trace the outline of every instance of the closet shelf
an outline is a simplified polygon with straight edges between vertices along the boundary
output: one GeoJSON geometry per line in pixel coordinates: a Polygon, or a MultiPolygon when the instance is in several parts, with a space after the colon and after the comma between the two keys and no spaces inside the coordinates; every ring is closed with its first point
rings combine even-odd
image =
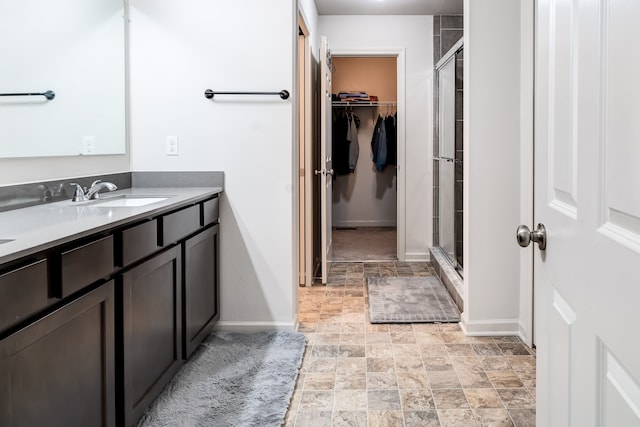
{"type": "Polygon", "coordinates": [[[332,106],[362,106],[367,107],[388,106],[396,106],[398,102],[392,101],[336,101],[332,101],[332,106]]]}

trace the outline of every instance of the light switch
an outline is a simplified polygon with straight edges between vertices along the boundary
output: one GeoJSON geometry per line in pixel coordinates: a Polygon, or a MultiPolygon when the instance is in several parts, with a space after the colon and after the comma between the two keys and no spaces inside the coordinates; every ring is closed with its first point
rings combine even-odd
{"type": "Polygon", "coordinates": [[[95,154],[95,137],[93,136],[83,136],[82,139],[82,155],[90,155],[95,154]]]}

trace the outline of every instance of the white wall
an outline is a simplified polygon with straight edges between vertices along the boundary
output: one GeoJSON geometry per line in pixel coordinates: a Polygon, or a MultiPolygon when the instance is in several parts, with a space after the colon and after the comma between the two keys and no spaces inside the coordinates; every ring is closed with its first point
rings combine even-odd
{"type": "Polygon", "coordinates": [[[131,61],[132,167],[135,171],[156,170],[220,170],[225,172],[225,189],[221,202],[221,317],[219,327],[224,329],[293,328],[297,314],[295,297],[296,275],[294,234],[297,185],[293,171],[298,169],[293,138],[294,96],[284,101],[277,97],[218,96],[212,101],[202,96],[206,88],[222,91],[278,91],[285,89],[294,94],[294,41],[297,36],[297,18],[295,5],[292,0],[213,2],[202,0],[130,0],[131,61]],[[166,135],[178,135],[180,156],[164,156],[166,135]]]}
{"type": "Polygon", "coordinates": [[[512,0],[464,0],[464,146],[465,154],[464,173],[464,284],[466,297],[463,326],[469,334],[518,333],[519,313],[520,249],[515,240],[515,232],[520,220],[520,3],[512,0]]]}
{"type": "MultiPolygon", "coordinates": [[[[432,166],[430,161],[433,139],[432,131],[433,45],[433,18],[429,16],[323,16],[319,16],[319,34],[327,36],[331,49],[337,53],[368,52],[387,49],[404,49],[406,60],[406,88],[405,122],[406,144],[404,156],[404,164],[406,181],[405,208],[405,259],[427,259],[432,240],[432,166]]],[[[400,157],[402,154],[399,147],[399,163],[403,161],[400,157]]],[[[365,158],[369,153],[361,153],[365,158]]]]}
{"type": "Polygon", "coordinates": [[[77,177],[81,176],[117,173],[130,171],[130,157],[127,150],[127,154],[123,155],[100,156],[60,157],[14,158],[0,159],[0,185],[9,185],[77,177]]]}

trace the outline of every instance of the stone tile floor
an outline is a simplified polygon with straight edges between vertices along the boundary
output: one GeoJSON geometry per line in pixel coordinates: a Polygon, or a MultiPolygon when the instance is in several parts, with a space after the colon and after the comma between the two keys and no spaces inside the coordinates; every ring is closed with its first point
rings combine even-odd
{"type": "Polygon", "coordinates": [[[435,274],[428,263],[385,262],[381,263],[333,263],[328,286],[301,287],[299,293],[299,331],[307,335],[307,346],[300,373],[285,421],[286,426],[535,426],[535,352],[514,336],[500,337],[465,337],[458,324],[369,324],[367,312],[366,276],[422,276],[435,274]]]}

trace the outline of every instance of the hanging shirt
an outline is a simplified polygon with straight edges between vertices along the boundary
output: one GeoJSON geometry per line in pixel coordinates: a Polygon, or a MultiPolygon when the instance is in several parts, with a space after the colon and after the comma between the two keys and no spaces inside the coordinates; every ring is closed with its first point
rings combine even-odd
{"type": "Polygon", "coordinates": [[[350,113],[349,118],[349,124],[346,138],[349,142],[349,169],[351,173],[354,173],[359,155],[359,146],[357,124],[358,119],[356,115],[350,113]]]}

